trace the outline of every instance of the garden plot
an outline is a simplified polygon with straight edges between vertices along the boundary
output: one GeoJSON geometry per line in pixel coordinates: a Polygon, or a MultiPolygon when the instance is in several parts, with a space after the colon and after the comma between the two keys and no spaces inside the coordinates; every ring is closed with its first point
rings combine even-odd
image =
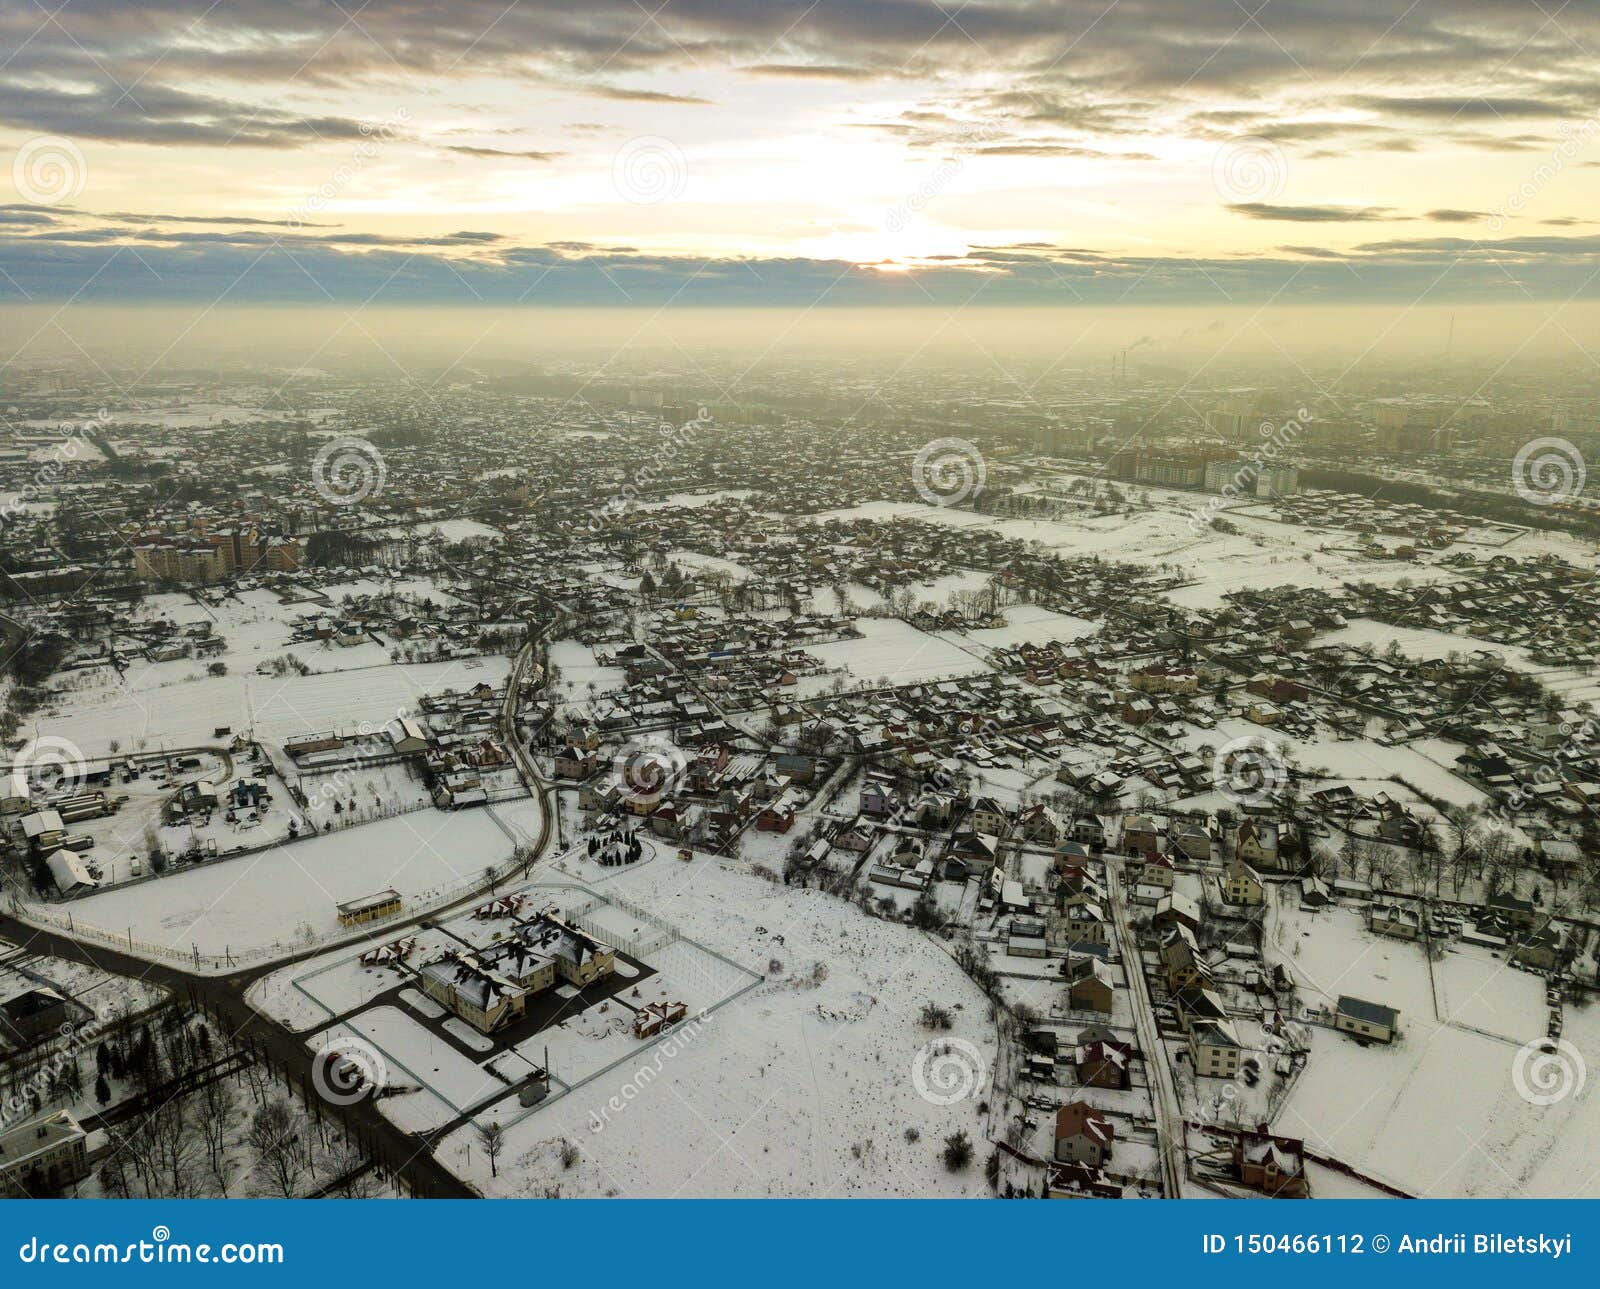
{"type": "MultiPolygon", "coordinates": [[[[1311,1055],[1273,1124],[1276,1132],[1307,1139],[1308,1144],[1375,1178],[1419,1195],[1598,1194],[1595,1159],[1600,1158],[1600,1103],[1586,1086],[1548,1107],[1535,1106],[1519,1094],[1514,1074],[1533,1054],[1521,1045],[1544,1032],[1543,982],[1473,947],[1454,948],[1431,967],[1420,945],[1370,936],[1353,909],[1339,908],[1312,915],[1292,906],[1287,888],[1280,887],[1266,948],[1269,961],[1283,961],[1310,1003],[1331,1003],[1343,992],[1401,1009],[1401,1038],[1393,1044],[1360,1045],[1348,1036],[1320,1026],[1309,1027],[1311,1055]]],[[[1600,1014],[1572,1010],[1566,1037],[1579,1053],[1596,1051],[1600,1014]]]]}
{"type": "Polygon", "coordinates": [[[965,639],[990,648],[1015,647],[1025,643],[1070,642],[1093,634],[1099,630],[1099,623],[1065,614],[1035,604],[1019,603],[1007,606],[1002,611],[1007,625],[999,628],[981,628],[965,633],[965,639]]]}
{"type": "Polygon", "coordinates": [[[843,670],[849,685],[902,685],[971,674],[985,670],[978,648],[963,648],[941,637],[923,632],[898,619],[867,619],[856,622],[862,638],[810,646],[806,651],[824,666],[824,673],[802,676],[795,690],[798,697],[807,697],[827,689],[843,670]]]}
{"type": "Polygon", "coordinates": [[[1546,1029],[1545,981],[1538,975],[1518,968],[1482,948],[1465,945],[1454,947],[1433,966],[1441,1021],[1464,1025],[1520,1044],[1544,1036],[1546,1029]]]}
{"type": "MultiPolygon", "coordinates": [[[[413,910],[471,884],[489,867],[504,863],[512,855],[513,839],[487,808],[453,813],[429,809],[286,844],[254,854],[181,870],[157,879],[90,896],[73,905],[77,921],[165,948],[207,954],[305,946],[338,932],[335,904],[393,887],[413,910]]],[[[527,807],[537,814],[537,802],[530,800],[500,806],[513,836],[530,824],[527,807]]],[[[373,937],[383,937],[383,928],[374,927],[373,937]]]]}
{"type": "Polygon", "coordinates": [[[1346,994],[1399,1009],[1402,1029],[1436,1026],[1433,989],[1425,951],[1418,943],[1377,936],[1366,929],[1361,913],[1349,907],[1335,907],[1313,914],[1297,907],[1298,891],[1294,884],[1279,884],[1269,888],[1273,894],[1273,914],[1265,922],[1264,956],[1268,965],[1281,962],[1295,981],[1301,996],[1310,1005],[1334,1006],[1339,996],[1346,994]]]}
{"type": "MultiPolygon", "coordinates": [[[[976,1195],[988,1189],[980,1166],[949,1174],[939,1156],[944,1136],[963,1129],[980,1143],[987,1129],[976,1105],[987,1093],[995,1039],[986,1001],[938,943],[904,926],[867,917],[852,905],[817,892],[784,887],[705,862],[686,875],[681,866],[657,864],[623,872],[608,887],[655,911],[706,947],[770,973],[768,981],[651,1047],[636,1043],[637,1055],[510,1125],[494,1179],[471,1127],[456,1131],[438,1150],[442,1161],[491,1195],[538,1195],[553,1187],[579,1195],[976,1195]],[[915,1069],[927,1071],[929,1043],[956,1041],[950,1065],[971,1071],[959,1080],[966,1094],[940,1105],[917,1094],[915,1069]],[[934,1034],[920,1026],[919,1013],[930,999],[950,1008],[953,1029],[934,1034]],[[570,1169],[559,1159],[562,1140],[579,1152],[570,1169]]],[[[679,943],[647,959],[675,986],[690,975],[673,958],[693,947],[679,943]]],[[[513,1098],[486,1112],[505,1124],[518,1108],[513,1098]]],[[[705,965],[734,981],[738,968],[705,965]]],[[[724,983],[715,975],[702,987],[713,992],[724,983]]],[[[564,1078],[554,1044],[550,1060],[564,1078]]]]}
{"type": "Polygon", "coordinates": [[[622,689],[626,682],[623,668],[600,664],[596,659],[594,650],[574,640],[559,640],[550,645],[549,660],[551,669],[555,674],[555,687],[563,702],[572,705],[582,704],[597,694],[613,692],[622,689]]]}
{"type": "Polygon", "coordinates": [[[321,774],[301,773],[295,783],[307,799],[306,814],[315,829],[319,831],[390,816],[426,807],[432,801],[420,773],[409,761],[379,765],[343,767],[321,774]]]}
{"type": "Polygon", "coordinates": [[[307,1048],[314,1052],[326,1044],[354,1040],[366,1049],[362,1054],[378,1053],[374,1066],[387,1086],[407,1086],[419,1089],[379,1100],[380,1111],[397,1126],[409,1131],[440,1127],[508,1085],[466,1056],[449,1040],[437,1034],[400,1008],[380,1005],[308,1039],[307,1048]]]}
{"type": "Polygon", "coordinates": [[[193,663],[158,665],[163,668],[182,667],[181,674],[129,673],[129,684],[102,683],[63,693],[54,699],[47,714],[52,732],[73,742],[88,755],[108,755],[111,742],[118,741],[124,750],[207,746],[216,742],[215,729],[223,726],[277,743],[309,731],[348,728],[363,722],[381,726],[402,710],[414,710],[422,694],[467,689],[480,681],[501,686],[510,670],[508,658],[484,657],[450,662],[376,666],[349,672],[271,677],[244,671],[209,677],[193,663]]]}
{"type": "MultiPolygon", "coordinates": [[[[1529,1194],[1593,1197],[1600,1193],[1600,1104],[1591,1079],[1584,1089],[1547,1108],[1529,1104],[1518,1093],[1513,1077],[1517,1046],[1451,1027],[1416,1028],[1397,1045],[1360,1047],[1346,1035],[1313,1027],[1309,1062],[1273,1123],[1274,1131],[1305,1139],[1309,1147],[1416,1195],[1510,1197],[1529,1194]]],[[[1600,1039],[1593,1028],[1585,1038],[1600,1039]]]]}

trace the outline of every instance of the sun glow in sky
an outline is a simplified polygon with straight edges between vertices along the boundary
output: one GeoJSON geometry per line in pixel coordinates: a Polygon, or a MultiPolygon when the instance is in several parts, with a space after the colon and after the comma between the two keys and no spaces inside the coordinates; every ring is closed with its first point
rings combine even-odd
{"type": "Polygon", "coordinates": [[[823,280],[855,265],[959,293],[963,278],[1002,277],[1019,298],[1115,279],[1172,294],[1218,292],[1229,302],[1286,287],[1359,299],[1391,280],[1423,282],[1446,265],[1451,292],[1544,296],[1593,258],[1600,179],[1599,77],[1586,49],[1600,47],[1600,14],[1576,3],[1553,15],[1530,6],[1272,3],[1249,22],[1233,0],[975,1],[954,12],[929,0],[672,0],[654,12],[623,0],[569,3],[307,6],[77,0],[55,19],[25,0],[0,1],[0,147],[11,155],[12,198],[0,216],[0,288],[40,299],[82,288],[161,297],[194,274],[247,273],[243,294],[349,297],[388,279],[421,296],[456,289],[510,299],[555,256],[566,271],[599,258],[637,273],[641,286],[709,288],[704,262],[766,265],[774,282],[823,280]]]}

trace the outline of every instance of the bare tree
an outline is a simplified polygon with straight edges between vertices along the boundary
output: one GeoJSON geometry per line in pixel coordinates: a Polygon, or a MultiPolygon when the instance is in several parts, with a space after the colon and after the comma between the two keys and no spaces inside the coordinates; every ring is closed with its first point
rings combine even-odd
{"type": "Polygon", "coordinates": [[[305,1168],[305,1148],[300,1139],[294,1116],[287,1102],[273,1099],[261,1106],[251,1118],[246,1139],[254,1154],[265,1185],[282,1198],[294,1198],[298,1192],[305,1168]]]}
{"type": "Polygon", "coordinates": [[[478,1135],[481,1146],[491,1165],[491,1177],[497,1176],[497,1160],[504,1147],[504,1128],[496,1121],[478,1126],[478,1135]]]}

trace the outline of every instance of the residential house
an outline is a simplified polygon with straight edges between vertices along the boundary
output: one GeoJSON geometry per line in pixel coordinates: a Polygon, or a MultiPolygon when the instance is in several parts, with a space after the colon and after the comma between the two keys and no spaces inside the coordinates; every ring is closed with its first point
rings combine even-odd
{"type": "Polygon", "coordinates": [[[1258,870],[1277,870],[1279,866],[1279,830],[1277,825],[1247,817],[1236,826],[1234,834],[1234,851],[1236,856],[1258,870]]]}
{"type": "Polygon", "coordinates": [[[1159,852],[1164,849],[1165,834],[1162,822],[1147,814],[1133,814],[1124,819],[1121,837],[1121,850],[1127,855],[1144,855],[1159,852]]]}
{"type": "Polygon", "coordinates": [[[1079,1085],[1122,1090],[1126,1090],[1131,1087],[1130,1061],[1132,1049],[1128,1044],[1098,1041],[1074,1048],[1073,1061],[1079,1085]]]}
{"type": "Polygon", "coordinates": [[[1422,920],[1420,912],[1415,906],[1395,903],[1375,903],[1367,909],[1367,927],[1374,934],[1405,940],[1416,940],[1422,933],[1422,920]]]}
{"type": "Polygon", "coordinates": [[[1103,1166],[1111,1157],[1115,1136],[1114,1126],[1108,1116],[1082,1101],[1074,1101],[1060,1107],[1056,1117],[1054,1158],[1059,1161],[1090,1165],[1097,1168],[1103,1166]]]}
{"type": "Polygon", "coordinates": [[[67,1110],[58,1110],[0,1130],[0,1198],[49,1198],[60,1194],[89,1175],[85,1130],[67,1110]]]}
{"type": "Polygon", "coordinates": [[[1196,861],[1205,861],[1211,857],[1213,844],[1210,832],[1204,825],[1190,821],[1175,821],[1168,831],[1168,846],[1171,851],[1196,861]]]}
{"type": "Polygon", "coordinates": [[[1193,898],[1179,892],[1174,892],[1161,898],[1151,918],[1151,925],[1159,929],[1175,925],[1187,927],[1191,931],[1198,931],[1201,919],[1199,906],[1193,898]]]}
{"type": "Polygon", "coordinates": [[[1530,931],[1524,932],[1513,941],[1511,953],[1512,960],[1521,965],[1543,972],[1553,971],[1561,965],[1565,951],[1565,943],[1559,928],[1551,923],[1530,931]]]}
{"type": "Polygon", "coordinates": [[[1350,996],[1339,996],[1335,1011],[1335,1026],[1338,1030],[1363,1038],[1385,1043],[1392,1042],[1399,1034],[1399,1011],[1393,1008],[1350,996]]]}
{"type": "Polygon", "coordinates": [[[1258,873],[1236,855],[1227,869],[1222,882],[1223,897],[1231,904],[1249,906],[1261,906],[1264,901],[1264,886],[1258,873]]]}
{"type": "Polygon", "coordinates": [[[1087,1010],[1109,1015],[1114,1007],[1115,987],[1110,968],[1098,958],[1086,957],[1069,961],[1065,969],[1068,986],[1068,1008],[1076,1011],[1087,1010]]]}
{"type": "Polygon", "coordinates": [[[1243,1054],[1242,1046],[1232,1022],[1226,1019],[1196,1020],[1189,1024],[1187,1039],[1190,1056],[1196,1076],[1232,1078],[1238,1074],[1243,1054]]]}
{"type": "Polygon", "coordinates": [[[1304,1141],[1256,1131],[1243,1131],[1235,1140],[1235,1164],[1241,1184],[1274,1198],[1307,1198],[1310,1193],[1305,1170],[1304,1141]]]}
{"type": "Polygon", "coordinates": [[[90,1008],[64,995],[52,986],[45,985],[33,988],[0,1003],[0,1035],[12,1048],[27,1049],[46,1039],[68,1034],[75,1028],[95,1016],[90,1008]]]}
{"type": "Polygon", "coordinates": [[[981,797],[973,803],[971,814],[971,827],[975,832],[998,838],[1006,832],[1009,820],[1004,810],[993,797],[981,797]]]}

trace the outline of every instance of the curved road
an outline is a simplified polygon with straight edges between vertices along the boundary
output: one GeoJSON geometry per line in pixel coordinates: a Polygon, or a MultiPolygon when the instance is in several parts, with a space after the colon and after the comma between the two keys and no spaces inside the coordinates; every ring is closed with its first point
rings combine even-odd
{"type": "MultiPolygon", "coordinates": [[[[316,1096],[308,1084],[312,1064],[302,1036],[256,1011],[246,1000],[247,989],[259,978],[303,959],[321,955],[367,938],[364,934],[333,945],[320,945],[271,963],[227,976],[198,975],[169,964],[155,963],[96,944],[85,944],[60,931],[39,929],[0,912],[0,935],[29,951],[79,962],[116,974],[150,980],[208,1012],[233,1043],[253,1049],[292,1083],[299,1082],[304,1097],[316,1096]]],[[[431,1138],[402,1131],[382,1116],[370,1098],[348,1105],[325,1104],[326,1112],[338,1119],[382,1169],[400,1178],[413,1194],[429,1198],[476,1198],[478,1193],[439,1164],[432,1152],[431,1138]]],[[[548,850],[555,806],[548,785],[514,735],[516,694],[534,647],[531,641],[518,652],[507,682],[507,694],[501,717],[501,732],[528,787],[539,796],[542,817],[540,834],[524,873],[548,850]]],[[[481,890],[440,909],[429,909],[384,927],[385,935],[482,897],[481,890]]]]}

